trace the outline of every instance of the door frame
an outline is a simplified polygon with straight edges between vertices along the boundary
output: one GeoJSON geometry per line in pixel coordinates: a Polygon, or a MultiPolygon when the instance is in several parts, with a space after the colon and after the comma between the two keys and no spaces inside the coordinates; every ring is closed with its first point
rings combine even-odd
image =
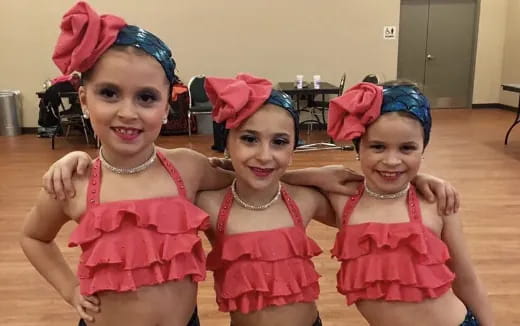
{"type": "Polygon", "coordinates": [[[474,34],[473,40],[472,59],[471,61],[472,63],[470,71],[469,92],[469,108],[472,108],[473,104],[474,87],[475,81],[476,59],[478,43],[479,24],[480,18],[481,0],[475,0],[476,4],[475,17],[474,34]]]}
{"type": "MultiPolygon", "coordinates": [[[[467,108],[472,108],[473,101],[474,87],[475,82],[476,58],[478,42],[479,23],[480,19],[481,0],[475,0],[475,12],[473,33],[472,48],[471,60],[471,64],[468,84],[469,94],[467,94],[469,103],[467,103],[467,108]]],[[[424,58],[424,69],[426,69],[426,58],[424,58]]],[[[398,52],[397,63],[399,62],[399,50],[398,52]]],[[[399,21],[401,18],[401,9],[399,15],[399,21]]],[[[400,9],[402,5],[402,0],[400,0],[400,9]]],[[[396,73],[398,70],[398,66],[396,66],[396,73]]],[[[429,0],[429,2],[436,1],[434,0],[429,0]]],[[[423,79],[422,83],[426,82],[423,79]]]]}

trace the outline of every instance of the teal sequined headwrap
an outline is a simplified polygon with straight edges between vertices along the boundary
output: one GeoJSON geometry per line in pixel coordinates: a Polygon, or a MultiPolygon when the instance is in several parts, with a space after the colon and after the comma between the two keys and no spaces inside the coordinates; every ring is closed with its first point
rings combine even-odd
{"type": "Polygon", "coordinates": [[[390,112],[407,112],[417,119],[421,124],[424,131],[424,147],[429,143],[432,122],[430,110],[430,105],[428,99],[421,93],[417,87],[410,85],[399,85],[397,86],[383,86],[383,101],[381,109],[381,115],[390,112]]]}
{"type": "Polygon", "coordinates": [[[173,84],[178,80],[174,73],[175,67],[176,65],[172,55],[171,51],[165,43],[153,34],[139,27],[131,25],[128,25],[121,29],[114,44],[117,45],[133,46],[142,50],[152,56],[161,64],[170,83],[171,86],[173,84]]]}
{"type": "Polygon", "coordinates": [[[266,102],[267,103],[275,105],[284,109],[290,114],[293,119],[294,124],[295,136],[295,142],[294,146],[296,147],[298,145],[299,135],[299,115],[290,96],[282,91],[276,90],[272,90],[270,95],[266,102]]]}

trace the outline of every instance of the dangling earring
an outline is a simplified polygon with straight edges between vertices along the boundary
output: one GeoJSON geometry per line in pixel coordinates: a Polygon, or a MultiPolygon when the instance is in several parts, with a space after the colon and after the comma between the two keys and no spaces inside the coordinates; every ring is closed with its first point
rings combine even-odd
{"type": "Polygon", "coordinates": [[[164,123],[164,125],[168,123],[168,117],[167,116],[163,118],[162,123],[163,125],[164,123]]]}
{"type": "Polygon", "coordinates": [[[224,159],[230,159],[230,155],[227,149],[225,149],[224,152],[224,159]]]}
{"type": "Polygon", "coordinates": [[[355,158],[358,162],[360,159],[360,155],[358,154],[356,154],[355,158]]]}
{"type": "Polygon", "coordinates": [[[86,107],[85,107],[83,111],[83,118],[85,119],[89,119],[89,112],[86,107]]]}

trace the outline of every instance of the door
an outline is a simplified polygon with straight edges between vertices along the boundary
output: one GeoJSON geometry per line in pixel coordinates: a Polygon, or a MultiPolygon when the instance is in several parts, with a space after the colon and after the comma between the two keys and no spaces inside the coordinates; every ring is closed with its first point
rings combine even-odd
{"type": "Polygon", "coordinates": [[[432,108],[442,108],[471,107],[475,50],[475,38],[477,10],[477,0],[401,0],[401,13],[399,33],[398,78],[403,79],[409,79],[419,83],[424,93],[430,100],[432,108]]]}

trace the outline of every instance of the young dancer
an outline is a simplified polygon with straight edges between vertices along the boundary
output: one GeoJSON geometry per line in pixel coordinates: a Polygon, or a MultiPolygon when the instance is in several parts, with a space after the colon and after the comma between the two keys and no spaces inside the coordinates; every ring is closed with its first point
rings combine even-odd
{"type": "Polygon", "coordinates": [[[284,184],[280,179],[292,161],[293,152],[298,140],[298,115],[288,94],[272,89],[272,84],[268,80],[241,73],[236,78],[206,78],[206,91],[214,107],[213,115],[216,122],[226,124],[226,149],[229,154],[236,176],[231,186],[224,189],[199,193],[196,204],[210,214],[211,227],[207,232],[213,248],[208,257],[208,269],[213,271],[217,301],[220,311],[230,312],[232,326],[296,325],[315,326],[321,325],[315,302],[319,294],[319,275],[310,259],[322,252],[315,242],[306,235],[306,227],[312,217],[334,226],[335,218],[327,199],[314,188],[284,184]]]}
{"type": "Polygon", "coordinates": [[[426,202],[410,183],[417,175],[425,148],[430,139],[431,119],[428,101],[414,85],[395,83],[382,87],[367,83],[361,83],[350,89],[342,96],[331,101],[328,132],[334,139],[354,140],[365,179],[357,194],[349,197],[335,194],[328,195],[338,217],[337,223],[339,230],[332,253],[341,263],[337,278],[338,291],[346,296],[347,304],[355,304],[370,325],[377,326],[441,325],[445,326],[494,325],[487,295],[475,271],[463,236],[460,218],[455,215],[444,217],[438,214],[435,204],[426,202]]]}
{"type": "Polygon", "coordinates": [[[25,253],[33,265],[88,324],[137,326],[156,325],[199,325],[195,307],[198,282],[205,278],[205,257],[198,232],[208,227],[208,215],[192,204],[196,192],[202,189],[220,188],[230,183],[230,178],[211,169],[204,156],[185,150],[166,150],[153,145],[168,112],[168,101],[172,86],[176,79],[174,74],[175,64],[168,47],[154,35],[136,26],[129,25],[121,18],[111,15],[99,16],[86,2],[78,2],[64,15],[53,59],[64,75],[76,71],[82,72],[83,85],[79,89],[79,96],[84,114],[89,115],[94,129],[103,144],[98,158],[92,162],[91,174],[73,177],[73,183],[78,192],[76,197],[60,202],[42,191],[25,224],[21,244],[25,253]],[[70,238],[69,246],[79,246],[82,251],[76,277],[66,263],[54,240],[61,227],[69,220],[78,224],[70,238]]]}

